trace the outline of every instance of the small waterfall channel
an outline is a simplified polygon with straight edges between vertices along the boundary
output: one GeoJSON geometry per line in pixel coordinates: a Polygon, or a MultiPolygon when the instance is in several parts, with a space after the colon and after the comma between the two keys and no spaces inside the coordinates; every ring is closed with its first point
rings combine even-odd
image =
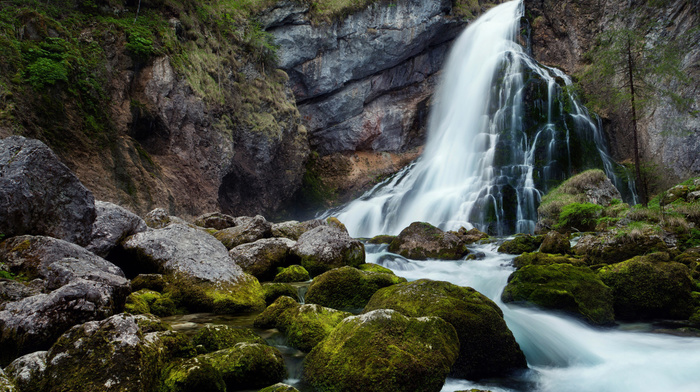
{"type": "Polygon", "coordinates": [[[629,188],[616,173],[616,165],[608,156],[600,125],[578,101],[572,91],[572,80],[560,70],[543,66],[534,61],[516,41],[520,33],[523,5],[521,1],[512,1],[495,7],[472,23],[456,41],[443,71],[443,80],[432,109],[425,151],[419,160],[334,214],[347,226],[353,236],[368,237],[380,234],[396,234],[416,220],[428,222],[443,229],[477,228],[490,234],[500,236],[534,231],[541,196],[572,174],[590,168],[602,168],[621,191],[629,188]]]}

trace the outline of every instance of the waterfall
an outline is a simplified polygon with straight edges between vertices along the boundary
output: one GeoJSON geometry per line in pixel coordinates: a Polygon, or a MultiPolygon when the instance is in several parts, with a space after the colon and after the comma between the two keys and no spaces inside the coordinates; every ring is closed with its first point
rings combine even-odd
{"type": "Polygon", "coordinates": [[[447,61],[431,113],[428,128],[428,138],[423,155],[414,163],[334,214],[346,225],[353,236],[366,237],[381,234],[396,234],[415,221],[425,221],[444,229],[470,228],[475,227],[492,235],[506,235],[515,232],[533,232],[537,218],[536,210],[543,194],[575,172],[591,168],[603,168],[619,188],[623,185],[615,173],[615,165],[608,156],[599,122],[594,121],[572,92],[570,78],[559,70],[543,66],[534,61],[517,42],[523,10],[522,0],[497,5],[472,23],[455,42],[447,61]]]}

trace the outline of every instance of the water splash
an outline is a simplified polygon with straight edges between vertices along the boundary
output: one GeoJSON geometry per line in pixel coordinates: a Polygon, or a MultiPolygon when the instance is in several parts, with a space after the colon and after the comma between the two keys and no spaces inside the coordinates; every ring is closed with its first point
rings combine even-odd
{"type": "Polygon", "coordinates": [[[517,42],[523,10],[522,1],[512,1],[495,7],[472,23],[456,41],[448,58],[429,123],[428,138],[423,156],[413,164],[340,210],[331,212],[344,222],[352,236],[365,237],[380,234],[396,234],[414,221],[425,221],[444,229],[469,228],[476,227],[493,235],[506,235],[515,232],[534,232],[537,216],[537,207],[544,192],[579,170],[590,168],[604,168],[608,176],[619,186],[623,185],[616,176],[614,164],[608,155],[600,128],[570,91],[571,81],[562,71],[542,66],[532,59],[517,42]]]}

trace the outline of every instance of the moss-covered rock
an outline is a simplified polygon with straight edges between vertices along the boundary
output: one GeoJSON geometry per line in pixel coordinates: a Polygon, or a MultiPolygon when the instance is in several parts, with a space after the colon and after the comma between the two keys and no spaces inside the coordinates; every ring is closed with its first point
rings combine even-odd
{"type": "Polygon", "coordinates": [[[570,264],[578,266],[582,266],[586,263],[581,259],[559,255],[555,255],[538,252],[533,252],[529,253],[524,253],[513,259],[513,265],[518,269],[528,265],[540,265],[563,264],[570,264]]]}
{"type": "Polygon", "coordinates": [[[215,233],[214,237],[223,243],[226,248],[231,249],[243,244],[251,243],[264,238],[269,238],[272,234],[271,230],[272,224],[266,221],[264,217],[258,215],[253,218],[239,221],[242,224],[221,230],[215,233]]]}
{"type": "Polygon", "coordinates": [[[452,233],[444,231],[428,223],[422,222],[414,222],[402,231],[389,245],[389,251],[411,259],[420,260],[425,260],[429,258],[449,260],[456,260],[465,256],[468,252],[466,245],[459,237],[452,233]]]}
{"type": "Polygon", "coordinates": [[[696,280],[700,280],[700,247],[693,248],[687,249],[684,252],[678,255],[674,259],[674,261],[684,264],[688,267],[692,278],[696,280]]]}
{"type": "Polygon", "coordinates": [[[584,235],[572,249],[573,254],[582,257],[589,265],[618,263],[629,259],[635,256],[642,255],[654,252],[663,252],[668,250],[667,245],[659,235],[653,233],[632,231],[628,233],[605,232],[594,235],[584,235]]]}
{"type": "Polygon", "coordinates": [[[0,392],[16,392],[17,390],[14,385],[11,381],[5,374],[1,368],[0,370],[0,392]]]}
{"type": "Polygon", "coordinates": [[[219,212],[215,212],[211,213],[208,213],[201,215],[194,220],[194,224],[201,227],[206,228],[212,228],[218,230],[222,230],[231,227],[235,226],[235,218],[229,215],[224,214],[219,212]]]}
{"type": "Polygon", "coordinates": [[[131,281],[132,291],[138,291],[144,289],[152,290],[158,292],[163,292],[164,288],[166,287],[167,283],[165,276],[161,274],[139,274],[131,281]]]}
{"type": "Polygon", "coordinates": [[[213,312],[219,314],[233,314],[259,311],[265,308],[265,295],[261,285],[255,277],[245,274],[233,282],[206,282],[180,276],[170,277],[164,294],[170,296],[177,306],[183,308],[192,313],[205,312],[213,312]]]}
{"type": "Polygon", "coordinates": [[[155,315],[163,317],[173,315],[176,311],[176,306],[174,301],[168,297],[154,291],[146,289],[143,289],[132,293],[126,298],[125,311],[132,314],[136,314],[151,313],[155,315]]]}
{"type": "Polygon", "coordinates": [[[303,282],[307,281],[311,279],[309,273],[303,266],[299,265],[293,265],[285,268],[274,277],[273,282],[287,283],[292,282],[303,282]]]}
{"type": "Polygon", "coordinates": [[[475,228],[468,230],[462,226],[458,231],[451,232],[458,236],[465,244],[471,244],[479,241],[488,239],[489,235],[475,228]]]}
{"type": "Polygon", "coordinates": [[[185,334],[185,333],[169,330],[157,334],[158,338],[165,348],[165,359],[184,358],[191,358],[197,355],[197,350],[189,335],[185,334]]]}
{"type": "Polygon", "coordinates": [[[285,296],[291,297],[296,300],[299,300],[298,293],[298,289],[290,284],[284,283],[264,283],[262,286],[264,292],[266,304],[269,306],[271,304],[280,297],[285,296]]]}
{"type": "Polygon", "coordinates": [[[360,242],[351,238],[347,231],[334,225],[320,226],[313,229],[302,234],[291,252],[301,260],[301,264],[313,277],[331,269],[341,267],[346,265],[356,267],[365,262],[365,252],[364,245],[360,242]]]}
{"type": "Polygon", "coordinates": [[[603,267],[598,272],[601,280],[613,290],[615,314],[618,319],[633,320],[661,318],[680,319],[688,319],[693,311],[693,302],[691,291],[695,288],[685,265],[670,261],[667,253],[656,253],[646,256],[639,256],[623,262],[603,267]]]}
{"type": "Polygon", "coordinates": [[[376,235],[378,236],[373,237],[367,241],[371,244],[389,244],[397,237],[393,235],[376,235]]]}
{"type": "Polygon", "coordinates": [[[340,267],[326,272],[316,277],[311,284],[305,297],[306,303],[312,303],[336,309],[360,309],[364,307],[376,291],[384,287],[399,283],[406,282],[406,279],[393,274],[369,272],[362,271],[352,267],[340,267]]]}
{"type": "Polygon", "coordinates": [[[440,391],[447,375],[459,352],[459,341],[453,326],[438,317],[412,318],[406,317],[395,311],[383,309],[358,316],[348,318],[334,329],[332,333],[307,356],[304,363],[304,379],[319,391],[427,391],[440,391]]]}
{"type": "Polygon", "coordinates": [[[227,392],[226,385],[222,377],[221,372],[217,371],[208,361],[201,357],[196,357],[189,360],[178,363],[170,366],[166,374],[161,391],[166,392],[227,392]]]}
{"type": "Polygon", "coordinates": [[[391,270],[387,268],[377,264],[371,263],[364,263],[366,264],[361,264],[358,268],[359,270],[368,272],[385,273],[393,274],[395,273],[391,270]]]}
{"type": "Polygon", "coordinates": [[[303,351],[310,351],[331,332],[338,323],[352,314],[312,304],[300,305],[288,297],[281,297],[271,305],[255,319],[254,325],[258,328],[276,328],[286,335],[289,345],[303,351]]]}
{"type": "Polygon", "coordinates": [[[269,281],[273,279],[277,273],[278,268],[283,268],[290,264],[289,257],[290,249],[295,245],[294,241],[284,238],[267,238],[258,240],[254,242],[240,245],[230,250],[229,254],[236,264],[242,268],[244,272],[248,273],[261,280],[269,281]]]}
{"type": "Polygon", "coordinates": [[[498,252],[517,255],[521,254],[525,252],[533,252],[538,250],[544,239],[544,237],[540,235],[536,236],[530,235],[516,235],[514,239],[506,241],[498,248],[498,252]]]}
{"type": "Polygon", "coordinates": [[[265,344],[265,341],[251,330],[247,329],[234,328],[226,325],[208,325],[198,330],[191,340],[196,347],[200,345],[208,352],[212,352],[233,347],[239,343],[248,343],[265,344]]]}
{"type": "Polygon", "coordinates": [[[252,389],[259,388],[282,381],[286,378],[287,374],[285,363],[279,349],[264,344],[252,343],[238,343],[234,347],[206,354],[203,359],[211,364],[215,370],[219,371],[229,391],[244,389],[252,389]]]}
{"type": "Polygon", "coordinates": [[[540,249],[540,252],[544,253],[555,254],[560,254],[564,255],[570,253],[571,249],[570,242],[568,236],[560,233],[556,231],[551,231],[544,236],[540,249]]]}
{"type": "Polygon", "coordinates": [[[472,288],[459,286],[446,282],[423,279],[416,281],[394,285],[377,291],[365,308],[365,312],[380,309],[394,309],[410,317],[436,316],[444,319],[455,327],[460,341],[460,354],[452,370],[453,376],[473,379],[504,375],[514,370],[527,368],[525,358],[503,318],[502,312],[495,303],[472,288]]]}
{"type": "Polygon", "coordinates": [[[660,206],[667,205],[672,203],[677,200],[686,198],[690,190],[689,185],[679,184],[667,190],[663,195],[659,201],[660,206]]]}
{"type": "Polygon", "coordinates": [[[297,389],[289,385],[281,383],[279,383],[262,389],[258,392],[299,392],[297,389]]]}
{"type": "Polygon", "coordinates": [[[589,267],[581,266],[574,266],[570,264],[551,264],[547,265],[528,265],[514,272],[511,276],[502,296],[503,302],[526,302],[549,309],[561,310],[579,315],[592,323],[602,325],[612,324],[614,321],[613,300],[612,292],[589,267]]]}
{"type": "Polygon", "coordinates": [[[278,223],[272,225],[272,236],[278,238],[288,238],[295,241],[304,233],[314,228],[328,224],[323,220],[310,220],[302,222],[294,221],[290,221],[278,223]]]}

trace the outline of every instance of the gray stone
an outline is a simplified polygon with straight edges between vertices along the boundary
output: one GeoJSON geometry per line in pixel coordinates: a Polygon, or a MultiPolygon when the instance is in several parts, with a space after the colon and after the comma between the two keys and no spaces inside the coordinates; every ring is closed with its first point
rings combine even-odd
{"type": "Polygon", "coordinates": [[[17,391],[17,390],[13,384],[5,374],[1,368],[0,370],[0,392],[13,392],[17,391]]]}
{"type": "Polygon", "coordinates": [[[228,253],[227,249],[220,242],[210,235],[198,229],[181,224],[171,224],[165,228],[139,233],[128,238],[123,245],[125,251],[143,265],[143,269],[156,271],[160,273],[175,274],[181,274],[187,277],[199,279],[210,282],[225,281],[235,281],[244,274],[241,268],[234,263],[228,253]]]}
{"type": "Polygon", "coordinates": [[[146,224],[140,217],[124,208],[109,202],[96,201],[95,206],[97,215],[93,226],[91,239],[86,247],[86,249],[102,257],[106,257],[113,248],[122,240],[131,235],[148,230],[146,224]]]}
{"type": "Polygon", "coordinates": [[[144,218],[145,224],[149,227],[155,229],[160,229],[168,226],[171,224],[188,224],[187,222],[180,218],[174,216],[170,216],[164,209],[160,208],[156,208],[148,213],[144,218]]]}
{"type": "Polygon", "coordinates": [[[302,222],[294,221],[289,221],[273,224],[271,229],[273,237],[284,238],[288,238],[295,241],[304,233],[316,227],[326,225],[326,221],[318,219],[319,220],[311,220],[302,222]]]}
{"type": "Polygon", "coordinates": [[[194,224],[201,227],[208,228],[212,228],[217,230],[221,230],[227,228],[232,227],[236,225],[234,217],[218,212],[208,213],[200,216],[195,219],[194,224]]]}
{"type": "Polygon", "coordinates": [[[700,200],[700,191],[696,191],[688,193],[687,197],[687,201],[690,202],[695,202],[700,200]]]}
{"type": "Polygon", "coordinates": [[[37,390],[37,387],[41,385],[46,367],[46,363],[47,351],[37,351],[18,358],[8,365],[5,369],[6,374],[14,383],[20,391],[28,391],[37,390]]]}
{"type": "Polygon", "coordinates": [[[255,242],[260,239],[266,238],[271,236],[271,223],[267,222],[264,217],[258,215],[254,217],[240,217],[236,218],[236,226],[221,230],[214,235],[219,240],[229,249],[234,248],[242,244],[255,242]]]}
{"type": "Polygon", "coordinates": [[[345,229],[335,226],[320,226],[302,234],[296,244],[292,249],[292,253],[301,259],[301,264],[313,277],[331,269],[341,267],[347,265],[356,267],[365,262],[365,256],[364,245],[360,242],[351,238],[345,229]]]}
{"type": "Polygon", "coordinates": [[[243,271],[252,275],[261,280],[272,280],[277,273],[277,268],[289,265],[288,258],[290,250],[297,242],[284,238],[271,238],[269,239],[263,239],[250,243],[240,245],[230,250],[229,254],[235,263],[241,267],[243,271]]]}
{"type": "Polygon", "coordinates": [[[40,279],[35,279],[29,283],[25,283],[7,279],[8,280],[0,280],[0,310],[4,309],[4,304],[8,302],[18,301],[24,298],[39,294],[42,292],[44,285],[44,281],[40,279]]]}
{"type": "Polygon", "coordinates": [[[27,234],[46,235],[83,245],[89,241],[95,216],[94,197],[46,145],[39,141],[17,136],[12,136],[0,141],[0,232],[8,236],[27,234]]]}

